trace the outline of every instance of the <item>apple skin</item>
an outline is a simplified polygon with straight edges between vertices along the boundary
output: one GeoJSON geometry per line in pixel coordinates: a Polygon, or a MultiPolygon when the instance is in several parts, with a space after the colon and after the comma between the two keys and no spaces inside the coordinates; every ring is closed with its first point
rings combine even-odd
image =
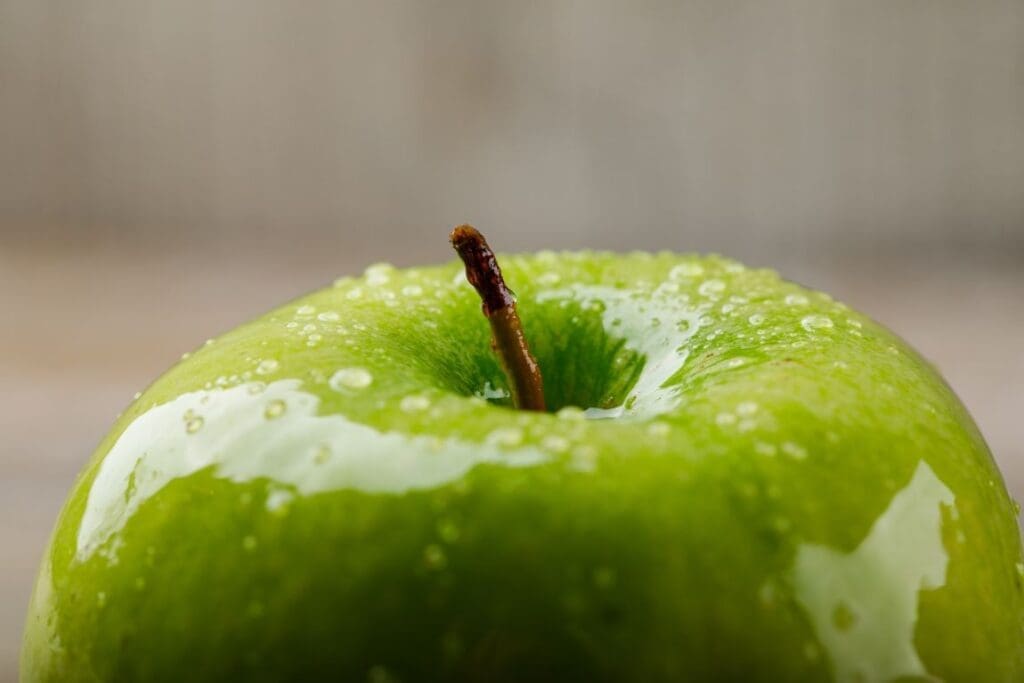
{"type": "Polygon", "coordinates": [[[399,271],[384,265],[288,304],[205,345],[158,380],[124,413],[77,480],[47,549],[28,613],[21,663],[22,681],[190,680],[561,681],[737,680],[746,681],[1024,680],[1024,566],[1015,509],[979,430],[937,372],[890,332],[830,298],[718,256],[543,252],[504,260],[554,413],[510,411],[478,301],[456,265],[399,271]]]}

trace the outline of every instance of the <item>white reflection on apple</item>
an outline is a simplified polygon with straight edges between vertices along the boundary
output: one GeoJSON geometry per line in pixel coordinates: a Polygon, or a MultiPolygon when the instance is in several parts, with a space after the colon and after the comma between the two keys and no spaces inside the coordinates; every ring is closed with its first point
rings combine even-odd
{"type": "Polygon", "coordinates": [[[548,461],[549,456],[539,449],[526,447],[511,449],[457,440],[382,432],[339,415],[318,415],[320,398],[300,389],[300,380],[286,379],[264,385],[252,382],[227,389],[191,392],[143,413],[127,427],[105,457],[92,484],[77,535],[77,559],[85,561],[122,528],[141,505],[171,481],[214,466],[216,476],[240,483],[266,478],[301,495],[347,489],[376,493],[396,493],[436,487],[459,479],[477,464],[488,463],[511,467],[529,467],[548,461]],[[197,416],[202,416],[202,428],[190,429],[197,416]]]}
{"type": "Polygon", "coordinates": [[[623,290],[604,286],[580,285],[540,293],[537,298],[540,302],[565,300],[574,301],[584,308],[595,306],[601,307],[602,326],[609,337],[625,340],[625,348],[644,357],[644,365],[636,382],[621,405],[605,409],[590,408],[585,413],[590,419],[601,419],[626,417],[647,418],[666,413],[677,407],[681,398],[681,389],[668,381],[681,370],[689,354],[687,343],[699,329],[701,315],[710,308],[709,304],[692,305],[687,297],[678,293],[679,286],[672,282],[665,282],[651,293],[639,290],[623,290]]]}
{"type": "Polygon", "coordinates": [[[929,676],[914,647],[914,631],[918,616],[919,591],[941,588],[945,584],[948,558],[941,535],[941,505],[954,506],[954,494],[922,460],[907,486],[897,493],[857,548],[848,553],[817,545],[805,544],[799,546],[794,567],[794,580],[797,599],[807,610],[819,639],[832,659],[837,683],[887,681],[902,677],[929,676]]]}

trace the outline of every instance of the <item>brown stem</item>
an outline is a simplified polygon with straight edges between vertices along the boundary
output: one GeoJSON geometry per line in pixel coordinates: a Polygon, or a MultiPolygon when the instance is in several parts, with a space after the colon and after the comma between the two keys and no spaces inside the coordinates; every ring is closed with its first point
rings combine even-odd
{"type": "Polygon", "coordinates": [[[506,285],[496,258],[483,236],[472,226],[460,225],[451,232],[450,241],[465,265],[466,277],[477,291],[482,301],[482,309],[490,324],[492,331],[492,347],[498,355],[511,387],[514,404],[519,409],[545,411],[542,377],[539,367],[528,347],[517,311],[514,297],[506,285]]]}

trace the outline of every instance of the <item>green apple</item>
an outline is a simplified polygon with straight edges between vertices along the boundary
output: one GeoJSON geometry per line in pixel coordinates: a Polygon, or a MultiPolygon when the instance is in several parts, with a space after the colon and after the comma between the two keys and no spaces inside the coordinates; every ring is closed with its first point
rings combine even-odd
{"type": "Polygon", "coordinates": [[[489,345],[490,332],[459,264],[404,270],[381,265],[269,313],[203,346],[152,385],[122,416],[75,483],[45,555],[28,614],[21,665],[22,681],[681,681],[1024,681],[1024,563],[1014,505],[975,423],[935,370],[893,334],[827,296],[722,258],[684,254],[543,253],[506,259],[505,276],[518,293],[524,329],[543,372],[549,413],[510,409],[506,379],[489,345]]]}

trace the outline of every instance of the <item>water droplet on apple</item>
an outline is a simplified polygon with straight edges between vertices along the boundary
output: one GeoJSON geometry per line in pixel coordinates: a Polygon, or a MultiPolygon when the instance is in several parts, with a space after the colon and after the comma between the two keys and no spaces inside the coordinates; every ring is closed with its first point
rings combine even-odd
{"type": "Polygon", "coordinates": [[[731,413],[726,412],[722,412],[717,415],[715,421],[720,426],[728,426],[734,424],[737,420],[736,415],[731,413]]]}
{"type": "Polygon", "coordinates": [[[280,516],[287,514],[288,507],[294,498],[294,494],[290,491],[286,489],[275,489],[269,493],[265,502],[265,508],[270,512],[280,516]]]}
{"type": "Polygon", "coordinates": [[[548,435],[542,439],[542,445],[545,449],[554,453],[564,453],[570,448],[570,442],[566,439],[558,435],[548,435]]]}
{"type": "Polygon", "coordinates": [[[435,570],[443,570],[447,564],[447,558],[442,546],[435,544],[430,544],[424,549],[423,558],[428,569],[435,570]]]}
{"type": "Polygon", "coordinates": [[[704,267],[697,263],[683,263],[672,268],[669,272],[669,279],[677,281],[683,279],[687,279],[697,277],[704,273],[704,267]]]}
{"type": "Polygon", "coordinates": [[[756,413],[759,408],[758,404],[752,401],[744,401],[737,405],[736,410],[737,414],[743,416],[750,416],[756,413]]]}
{"type": "Polygon", "coordinates": [[[306,343],[307,347],[315,347],[319,345],[320,341],[322,341],[322,335],[317,333],[309,335],[306,343]]]}
{"type": "Polygon", "coordinates": [[[805,330],[813,332],[814,331],[824,329],[828,329],[833,327],[833,321],[828,316],[822,315],[810,315],[804,317],[801,321],[801,325],[805,330]]]}
{"type": "Polygon", "coordinates": [[[366,268],[364,272],[364,276],[368,285],[376,287],[388,283],[394,268],[391,264],[385,263],[377,263],[366,268]]]}
{"type": "Polygon", "coordinates": [[[581,421],[586,419],[584,411],[580,408],[576,406],[566,406],[557,411],[556,416],[560,419],[570,421],[581,421]]]}
{"type": "Polygon", "coordinates": [[[204,425],[204,418],[201,416],[194,416],[186,421],[185,429],[187,434],[194,434],[201,430],[204,425]]]}
{"type": "Polygon", "coordinates": [[[802,306],[808,304],[808,299],[805,295],[799,294],[790,294],[785,297],[784,301],[786,305],[793,306],[802,306]]]}
{"type": "Polygon", "coordinates": [[[523,431],[514,427],[502,427],[494,430],[487,435],[486,440],[487,444],[503,447],[515,447],[522,443],[523,437],[523,431]]]}
{"type": "Polygon", "coordinates": [[[402,295],[409,297],[418,297],[422,296],[423,292],[423,288],[419,285],[414,284],[410,284],[403,287],[401,290],[402,295]]]}
{"type": "Polygon", "coordinates": [[[300,307],[296,310],[296,315],[302,317],[306,317],[311,316],[316,313],[316,307],[307,304],[300,307]]]}
{"type": "Polygon", "coordinates": [[[573,466],[578,470],[584,472],[592,472],[596,470],[597,456],[597,450],[592,446],[587,444],[577,447],[573,453],[573,466]]]}
{"type": "Polygon", "coordinates": [[[256,368],[257,374],[266,375],[273,373],[279,368],[279,362],[274,359],[265,359],[260,361],[256,368]]]}
{"type": "Polygon", "coordinates": [[[698,293],[706,297],[712,297],[724,291],[726,285],[722,280],[714,279],[709,279],[701,284],[698,288],[698,293]]]}
{"type": "Polygon", "coordinates": [[[327,462],[330,457],[332,452],[329,444],[325,443],[321,443],[315,448],[313,454],[313,460],[314,464],[321,465],[327,462]]]}
{"type": "Polygon", "coordinates": [[[339,314],[335,311],[326,311],[321,313],[317,317],[317,319],[322,322],[337,322],[340,318],[339,314]]]}
{"type": "Polygon", "coordinates": [[[552,271],[548,271],[537,277],[537,282],[543,286],[552,286],[558,284],[561,280],[561,276],[557,273],[552,271]]]}
{"type": "Polygon", "coordinates": [[[285,324],[285,329],[294,329],[298,327],[298,322],[294,321],[289,322],[285,324]]]}
{"type": "Polygon", "coordinates": [[[242,542],[242,546],[245,551],[251,552],[255,550],[258,546],[258,542],[255,536],[251,535],[248,535],[243,538],[242,542]]]}
{"type": "Polygon", "coordinates": [[[792,441],[786,441],[781,446],[781,450],[787,455],[796,460],[802,460],[806,458],[808,454],[806,449],[802,446],[792,441]]]}
{"type": "Polygon", "coordinates": [[[367,683],[399,683],[397,678],[392,675],[388,669],[382,666],[374,666],[368,671],[367,678],[367,683]]]}
{"type": "Polygon", "coordinates": [[[670,432],[670,427],[667,423],[661,422],[655,422],[648,426],[647,431],[651,436],[662,438],[667,436],[670,432]]]}
{"type": "Polygon", "coordinates": [[[361,287],[356,287],[346,292],[346,298],[350,300],[355,300],[361,298],[363,295],[363,291],[361,287]]]}
{"type": "Polygon", "coordinates": [[[107,603],[107,594],[103,591],[99,591],[96,596],[96,603],[97,607],[102,609],[107,603]]]}
{"type": "Polygon", "coordinates": [[[607,567],[599,567],[594,570],[592,578],[593,583],[598,589],[607,590],[615,586],[617,577],[614,569],[607,567]]]}
{"type": "Polygon", "coordinates": [[[772,457],[776,455],[777,449],[775,445],[765,442],[757,442],[754,447],[756,453],[767,457],[772,457]]]}
{"type": "Polygon", "coordinates": [[[438,522],[438,536],[446,543],[451,544],[457,542],[460,537],[461,532],[457,524],[453,520],[445,519],[438,522]]]}
{"type": "Polygon", "coordinates": [[[776,601],[776,594],[777,592],[774,584],[767,580],[760,588],[758,592],[758,598],[763,607],[768,608],[773,607],[776,601]]]}
{"type": "Polygon", "coordinates": [[[329,381],[329,386],[336,391],[355,390],[360,390],[369,386],[373,380],[372,374],[366,369],[360,367],[342,368],[333,374],[329,381]]]}
{"type": "Polygon", "coordinates": [[[268,403],[264,411],[264,416],[268,419],[274,419],[278,418],[286,412],[287,407],[285,402],[280,399],[274,399],[268,403]]]}
{"type": "Polygon", "coordinates": [[[832,614],[832,621],[837,630],[842,631],[848,631],[854,625],[857,620],[857,616],[850,607],[846,603],[841,601],[835,607],[832,614]]]}
{"type": "Polygon", "coordinates": [[[410,413],[423,411],[430,407],[431,403],[429,398],[421,395],[411,395],[403,398],[400,402],[400,409],[405,412],[410,413]]]}
{"type": "Polygon", "coordinates": [[[760,313],[756,313],[748,316],[748,322],[752,325],[757,326],[762,324],[765,320],[765,316],[760,313]]]}

